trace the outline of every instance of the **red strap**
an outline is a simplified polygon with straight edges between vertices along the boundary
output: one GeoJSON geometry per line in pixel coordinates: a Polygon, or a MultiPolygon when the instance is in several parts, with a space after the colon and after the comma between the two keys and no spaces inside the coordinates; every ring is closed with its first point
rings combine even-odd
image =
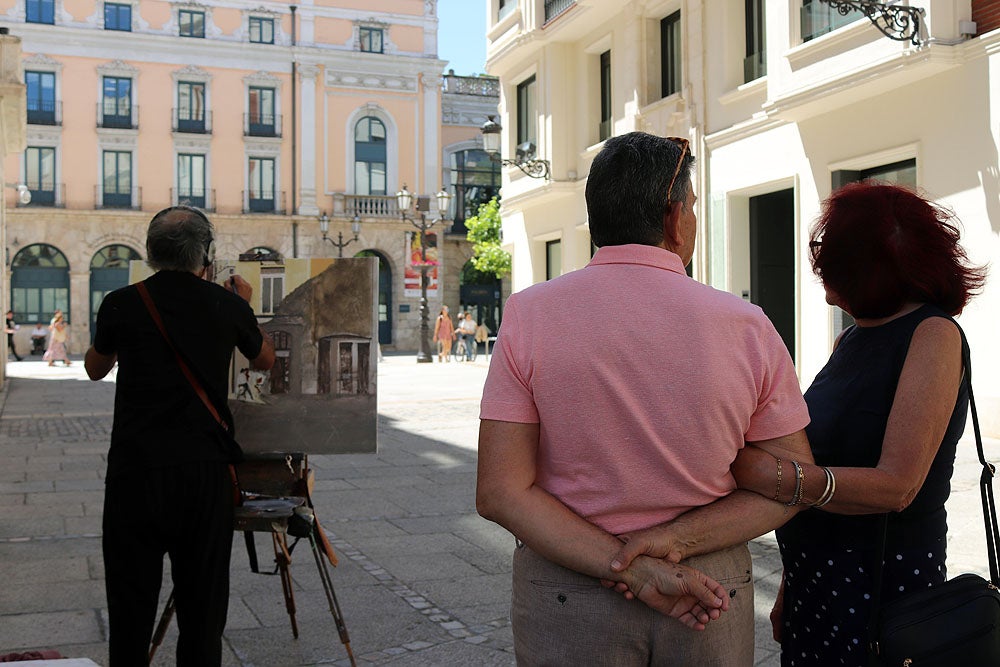
{"type": "Polygon", "coordinates": [[[151,316],[168,345],[173,352],[182,371],[206,407],[225,432],[229,433],[230,427],[222,418],[204,389],[172,343],[154,303],[143,281],[136,284],[137,289],[151,316]]]}

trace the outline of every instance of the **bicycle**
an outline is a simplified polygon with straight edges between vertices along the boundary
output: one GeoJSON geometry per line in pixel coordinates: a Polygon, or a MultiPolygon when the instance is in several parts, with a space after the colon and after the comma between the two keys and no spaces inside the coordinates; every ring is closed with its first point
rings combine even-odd
{"type": "MultiPolygon", "coordinates": [[[[453,359],[457,361],[461,361],[466,360],[466,350],[464,341],[460,338],[456,338],[455,342],[449,353],[449,359],[453,359]]],[[[470,361],[475,361],[477,357],[478,347],[478,343],[474,342],[472,347],[470,361]]]]}

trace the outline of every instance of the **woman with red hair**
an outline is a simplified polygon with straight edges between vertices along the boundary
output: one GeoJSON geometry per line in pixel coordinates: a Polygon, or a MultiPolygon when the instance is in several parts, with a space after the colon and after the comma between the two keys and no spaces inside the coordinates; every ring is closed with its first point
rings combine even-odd
{"type": "Polygon", "coordinates": [[[732,468],[739,486],[788,504],[809,506],[776,532],[785,572],[772,616],[775,639],[782,643],[782,666],[825,664],[865,666],[868,625],[881,536],[881,515],[888,513],[881,597],[883,604],[909,591],[945,582],[946,512],[956,445],[964,429],[969,401],[963,366],[964,336],[954,319],[984,283],[985,270],[970,266],[960,242],[952,213],[903,187],[864,181],[838,189],[824,203],[821,216],[811,232],[812,267],[825,289],[827,302],[848,312],[857,321],[837,338],[832,355],[805,394],[812,423],[806,428],[816,465],[776,459],[758,447],[744,447],[732,468]]]}

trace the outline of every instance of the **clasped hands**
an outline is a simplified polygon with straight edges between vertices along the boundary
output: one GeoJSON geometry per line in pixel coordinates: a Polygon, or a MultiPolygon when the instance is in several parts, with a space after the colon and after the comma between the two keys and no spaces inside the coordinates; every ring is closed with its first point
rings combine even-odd
{"type": "Polygon", "coordinates": [[[703,630],[710,621],[717,620],[729,607],[729,599],[725,588],[707,575],[691,567],[679,564],[681,553],[665,525],[619,536],[623,544],[611,563],[611,570],[621,575],[622,581],[602,580],[602,585],[623,594],[628,599],[638,599],[654,610],[678,620],[691,629],[703,630]]]}

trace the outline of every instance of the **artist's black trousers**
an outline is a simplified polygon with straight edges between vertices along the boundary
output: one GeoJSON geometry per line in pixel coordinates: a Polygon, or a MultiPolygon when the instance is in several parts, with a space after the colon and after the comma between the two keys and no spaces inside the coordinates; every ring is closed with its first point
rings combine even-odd
{"type": "Polygon", "coordinates": [[[218,666],[221,662],[221,640],[227,617],[229,589],[229,569],[233,530],[233,507],[231,479],[227,465],[220,462],[202,462],[175,466],[107,480],[103,520],[103,549],[110,628],[110,667],[130,667],[147,664],[149,647],[157,615],[164,554],[169,554],[179,633],[176,660],[178,666],[218,666]]]}

